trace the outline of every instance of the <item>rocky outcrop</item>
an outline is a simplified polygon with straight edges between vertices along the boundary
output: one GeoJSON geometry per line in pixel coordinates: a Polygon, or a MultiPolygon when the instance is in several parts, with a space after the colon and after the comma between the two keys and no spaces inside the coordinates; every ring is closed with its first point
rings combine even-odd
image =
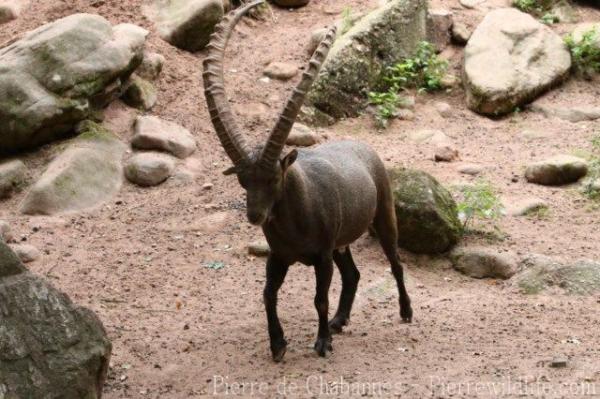
{"type": "Polygon", "coordinates": [[[155,5],[158,10],[156,20],[159,34],[162,39],[175,46],[182,49],[193,52],[201,50],[209,43],[210,37],[214,30],[215,25],[221,20],[224,14],[223,0],[155,0],[155,5]]]}
{"type": "Polygon", "coordinates": [[[515,108],[531,101],[567,76],[571,65],[571,56],[562,39],[549,28],[532,17],[513,8],[491,10],[472,34],[465,49],[464,74],[464,82],[467,98],[467,105],[472,110],[485,115],[496,116],[512,112],[515,108]]]}
{"type": "Polygon", "coordinates": [[[0,240],[0,398],[81,398],[100,399],[109,364],[111,346],[101,322],[93,312],[73,304],[69,298],[42,279],[28,272],[11,250],[0,240]]]}
{"type": "Polygon", "coordinates": [[[141,62],[147,31],[134,25],[122,24],[114,27],[106,20],[98,15],[84,14],[74,14],[43,26],[27,34],[23,38],[0,50],[0,106],[0,152],[12,152],[41,145],[71,133],[75,124],[86,118],[96,109],[104,105],[109,97],[108,92],[119,91],[121,84],[141,62]]]}
{"type": "Polygon", "coordinates": [[[387,68],[403,59],[414,55],[419,43],[427,38],[427,5],[425,0],[391,0],[357,21],[346,33],[337,38],[307,98],[307,103],[336,118],[348,116],[357,116],[360,110],[367,104],[369,92],[381,86],[383,77],[387,68]]]}
{"type": "Polygon", "coordinates": [[[26,195],[21,207],[21,212],[27,214],[37,214],[50,215],[64,212],[80,210],[94,207],[112,198],[120,189],[122,181],[122,172],[121,159],[126,147],[110,132],[93,122],[84,122],[80,128],[81,134],[59,155],[52,161],[43,174],[26,195]]]}
{"type": "Polygon", "coordinates": [[[431,176],[424,172],[414,170],[398,168],[389,172],[391,180],[398,226],[399,246],[412,252],[432,254],[445,252],[457,243],[461,237],[462,227],[458,217],[457,206],[450,193],[431,176]]]}

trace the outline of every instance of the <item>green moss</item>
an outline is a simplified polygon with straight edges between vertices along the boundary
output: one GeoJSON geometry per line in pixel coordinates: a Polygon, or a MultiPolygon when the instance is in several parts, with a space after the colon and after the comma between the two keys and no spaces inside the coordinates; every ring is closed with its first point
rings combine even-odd
{"type": "Polygon", "coordinates": [[[89,120],[85,120],[79,124],[77,129],[79,133],[76,139],[79,140],[93,140],[97,141],[112,142],[118,138],[109,130],[105,128],[99,124],[89,120]]]}

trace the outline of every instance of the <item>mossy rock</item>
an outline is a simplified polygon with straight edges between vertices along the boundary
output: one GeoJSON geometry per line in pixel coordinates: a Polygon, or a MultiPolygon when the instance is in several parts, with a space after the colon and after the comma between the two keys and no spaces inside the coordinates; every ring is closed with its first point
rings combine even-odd
{"type": "Polygon", "coordinates": [[[526,294],[538,294],[548,291],[559,290],[574,295],[592,295],[600,293],[600,263],[588,260],[579,260],[573,263],[569,263],[543,256],[531,256],[523,261],[521,268],[524,270],[515,277],[517,285],[522,292],[526,294]]]}
{"type": "Polygon", "coordinates": [[[393,193],[396,215],[398,220],[399,246],[415,253],[436,254],[448,251],[459,241],[462,231],[462,226],[458,217],[457,206],[449,191],[442,186],[435,178],[425,172],[397,167],[389,172],[393,193]]]}
{"type": "Polygon", "coordinates": [[[21,39],[0,50],[0,106],[0,153],[10,153],[38,146],[73,133],[73,128],[78,122],[87,118],[98,108],[105,105],[106,90],[117,90],[122,81],[126,80],[141,62],[147,31],[134,25],[124,24],[113,26],[103,17],[90,14],[75,14],[45,25],[28,33],[21,39]]]}
{"type": "Polygon", "coordinates": [[[413,56],[420,42],[427,39],[427,0],[391,0],[360,19],[345,33],[340,35],[332,47],[319,75],[313,85],[307,99],[307,103],[336,118],[355,116],[367,105],[369,91],[381,89],[386,68],[406,58],[413,56]]]}

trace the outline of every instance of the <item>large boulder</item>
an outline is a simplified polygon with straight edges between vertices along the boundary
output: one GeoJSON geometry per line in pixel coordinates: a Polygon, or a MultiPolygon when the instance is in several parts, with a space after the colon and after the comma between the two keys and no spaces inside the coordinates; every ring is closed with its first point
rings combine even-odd
{"type": "Polygon", "coordinates": [[[85,121],[80,128],[81,133],[65,150],[52,161],[43,174],[27,194],[21,206],[21,212],[27,214],[36,214],[51,215],[63,212],[74,211],[90,208],[101,204],[112,198],[120,189],[122,182],[122,168],[121,159],[126,148],[113,134],[97,124],[85,121]]]}
{"type": "Polygon", "coordinates": [[[369,92],[382,87],[382,79],[387,67],[391,66],[405,58],[413,56],[420,42],[427,38],[427,0],[391,0],[357,21],[347,32],[339,37],[332,47],[319,75],[308,95],[307,103],[334,117],[357,116],[360,110],[367,104],[369,92]]]}
{"type": "Polygon", "coordinates": [[[424,172],[408,169],[399,168],[389,171],[393,193],[398,226],[399,246],[415,253],[437,254],[447,251],[459,241],[462,231],[462,226],[458,217],[457,206],[450,193],[431,176],[424,172]]]}
{"type": "Polygon", "coordinates": [[[600,293],[600,263],[586,259],[567,262],[564,260],[551,258],[541,255],[532,255],[523,261],[521,265],[522,271],[514,277],[515,283],[521,291],[527,294],[537,294],[545,291],[554,292],[565,292],[569,294],[580,295],[592,295],[600,293]]]}
{"type": "Polygon", "coordinates": [[[0,241],[0,398],[35,398],[100,399],[109,364],[111,346],[101,322],[94,313],[85,308],[76,306],[68,297],[41,278],[29,273],[10,249],[0,241]]]}
{"type": "Polygon", "coordinates": [[[156,6],[158,10],[156,20],[159,34],[162,39],[175,46],[182,49],[193,52],[201,50],[209,43],[210,37],[214,30],[215,25],[221,20],[224,14],[223,0],[155,0],[156,6]]]}
{"type": "Polygon", "coordinates": [[[507,8],[490,11],[473,33],[465,49],[464,80],[468,107],[472,110],[485,115],[496,116],[512,112],[515,108],[531,101],[567,76],[571,65],[571,56],[563,40],[548,27],[534,19],[531,15],[519,11],[513,8],[507,8]]]}
{"type": "Polygon", "coordinates": [[[0,50],[0,139],[0,152],[12,152],[46,143],[70,133],[77,122],[87,118],[95,109],[104,105],[108,98],[107,91],[117,91],[121,84],[141,62],[147,31],[132,24],[121,24],[114,27],[105,19],[97,15],[85,14],[74,14],[43,26],[27,34],[20,40],[0,50]]]}

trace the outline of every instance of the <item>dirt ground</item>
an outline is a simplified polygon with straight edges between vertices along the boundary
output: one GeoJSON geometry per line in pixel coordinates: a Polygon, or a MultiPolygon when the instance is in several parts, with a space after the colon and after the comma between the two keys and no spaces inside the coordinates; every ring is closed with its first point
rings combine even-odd
{"type": "MultiPolygon", "coordinates": [[[[279,312],[290,346],[282,365],[271,362],[262,299],[265,260],[247,256],[246,244],[261,238],[261,232],[245,221],[243,192],[235,179],[220,175],[230,165],[210,125],[201,87],[200,70],[204,53],[190,54],[164,44],[144,14],[140,0],[36,0],[17,21],[0,27],[0,42],[8,41],[39,25],[76,12],[99,13],[115,23],[132,22],[151,30],[148,48],[166,56],[166,67],[158,82],[159,101],[151,113],[184,125],[195,134],[200,149],[181,166],[195,175],[193,184],[172,181],[148,190],[125,184],[115,201],[90,212],[56,217],[29,217],[16,213],[24,193],[0,204],[0,218],[9,221],[18,237],[42,249],[43,257],[29,266],[34,273],[46,276],[76,302],[94,310],[102,320],[114,345],[105,398],[277,397],[336,397],[469,398],[475,397],[600,398],[600,297],[554,295],[522,296],[509,282],[470,279],[453,270],[446,259],[401,254],[408,268],[408,288],[414,302],[415,318],[411,325],[400,323],[395,285],[377,241],[365,235],[352,248],[362,276],[350,326],[333,340],[334,352],[328,359],[317,358],[312,349],[318,323],[313,304],[314,278],[312,269],[299,265],[292,268],[280,293],[279,312]],[[549,368],[549,361],[557,355],[569,358],[566,369],[549,368]],[[219,271],[206,266],[219,261],[225,265],[219,271]],[[201,188],[206,182],[215,185],[210,191],[201,188]]],[[[457,171],[462,162],[485,165],[484,176],[504,198],[540,197],[551,205],[547,217],[504,217],[497,223],[508,238],[492,243],[471,237],[467,241],[509,249],[522,256],[537,253],[574,259],[585,258],[600,260],[600,211],[573,187],[551,188],[527,184],[522,176],[524,163],[551,155],[590,150],[592,137],[600,131],[600,121],[572,123],[524,111],[497,121],[484,118],[466,110],[462,88],[447,93],[417,96],[414,121],[395,121],[385,133],[376,132],[371,116],[342,121],[330,128],[317,130],[332,140],[349,137],[371,143],[388,165],[404,165],[428,171],[446,185],[476,180],[457,171]],[[463,161],[454,163],[433,163],[433,147],[408,141],[407,134],[420,129],[440,129],[454,140],[463,161]],[[453,108],[450,118],[442,118],[434,108],[435,101],[447,101],[453,108]],[[520,133],[526,130],[545,133],[545,139],[527,140],[520,133]]],[[[313,29],[331,24],[346,6],[362,11],[375,7],[377,0],[314,0],[307,7],[294,11],[273,8],[274,20],[240,24],[227,52],[226,77],[233,106],[252,141],[264,136],[295,82],[259,82],[264,66],[273,59],[302,65],[308,60],[304,48],[313,29]]],[[[544,96],[542,102],[567,106],[599,104],[600,84],[573,80],[544,96]]],[[[504,0],[489,0],[474,10],[466,10],[455,0],[431,0],[431,7],[452,9],[456,19],[474,27],[488,9],[503,5],[504,0]]],[[[107,123],[127,140],[136,112],[116,102],[106,112],[107,123]]],[[[40,175],[54,151],[51,146],[24,156],[33,177],[40,175]]],[[[443,52],[459,75],[462,48],[452,47],[443,52]]],[[[580,21],[600,21],[600,10],[578,7],[580,21]]],[[[340,277],[336,272],[329,302],[337,304],[340,277]]],[[[554,29],[565,33],[571,26],[562,24],[554,29]]]]}

